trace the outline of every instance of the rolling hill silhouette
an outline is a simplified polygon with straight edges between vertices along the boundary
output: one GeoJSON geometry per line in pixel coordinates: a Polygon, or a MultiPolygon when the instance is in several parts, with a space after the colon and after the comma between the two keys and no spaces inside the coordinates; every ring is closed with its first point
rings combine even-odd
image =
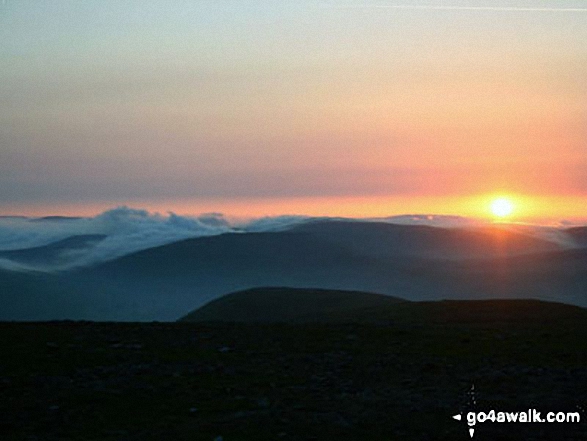
{"type": "Polygon", "coordinates": [[[574,227],[566,230],[566,233],[570,235],[577,245],[583,247],[587,247],[587,227],[574,227]]]}
{"type": "Polygon", "coordinates": [[[204,323],[221,322],[244,323],[350,323],[377,324],[434,324],[463,323],[478,324],[515,322],[533,325],[564,321],[568,323],[584,322],[587,317],[587,310],[576,306],[535,300],[451,300],[428,302],[410,302],[394,297],[364,292],[266,287],[231,293],[213,301],[189,313],[178,321],[204,323]]]}
{"type": "Polygon", "coordinates": [[[368,316],[374,311],[385,309],[405,300],[390,296],[365,292],[334,290],[269,287],[246,290],[229,294],[211,302],[183,317],[180,321],[195,322],[207,322],[212,321],[261,323],[268,322],[324,322],[349,320],[368,316]]]}
{"type": "Polygon", "coordinates": [[[20,249],[0,251],[0,256],[9,259],[18,263],[53,266],[59,264],[62,260],[64,254],[73,251],[88,248],[96,244],[108,236],[101,234],[92,234],[90,235],[74,235],[42,246],[20,249]]]}
{"type": "Polygon", "coordinates": [[[0,271],[0,301],[7,300],[11,308],[0,310],[0,319],[41,320],[59,318],[104,320],[175,320],[192,310],[228,293],[263,286],[277,286],[375,292],[411,300],[533,298],[587,306],[587,249],[565,249],[560,245],[504,229],[448,229],[418,226],[402,226],[370,222],[320,221],[298,226],[288,231],[257,233],[231,233],[185,240],[137,252],[99,265],[52,274],[0,271]]]}
{"type": "Polygon", "coordinates": [[[562,247],[555,243],[518,233],[499,226],[493,227],[487,226],[472,228],[441,228],[423,225],[405,225],[375,222],[358,222],[330,221],[312,221],[295,227],[290,231],[297,232],[305,232],[321,239],[342,245],[357,252],[375,256],[402,257],[415,257],[456,260],[460,259],[502,257],[558,250],[562,247]]]}

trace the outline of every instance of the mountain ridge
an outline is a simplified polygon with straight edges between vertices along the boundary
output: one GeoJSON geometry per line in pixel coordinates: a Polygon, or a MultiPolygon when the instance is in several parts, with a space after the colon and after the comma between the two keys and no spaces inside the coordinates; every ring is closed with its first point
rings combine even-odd
{"type": "Polygon", "coordinates": [[[90,320],[173,321],[202,305],[232,292],[263,286],[274,286],[374,292],[415,301],[428,301],[444,299],[484,299],[531,298],[587,306],[587,248],[564,249],[508,232],[501,234],[499,229],[495,236],[431,227],[396,226],[367,222],[361,224],[342,222],[305,226],[279,232],[234,232],[182,240],[128,254],[93,266],[71,269],[44,276],[22,272],[18,275],[5,271],[0,273],[0,300],[12,306],[0,311],[0,319],[48,320],[65,318],[90,320]],[[474,257],[449,259],[451,250],[457,255],[470,239],[478,247],[474,257]],[[543,251],[533,253],[512,253],[520,243],[543,251]],[[483,255],[480,244],[488,244],[488,252],[483,255]],[[506,241],[503,252],[495,245],[506,241]],[[395,251],[392,243],[401,243],[395,251]],[[437,250],[430,255],[426,252],[431,249],[437,250]],[[510,239],[515,246],[506,246],[510,239]],[[425,240],[432,234],[434,240],[425,240]]]}
{"type": "Polygon", "coordinates": [[[576,306],[533,299],[481,300],[445,300],[413,302],[398,298],[375,293],[307,288],[267,287],[261,287],[231,293],[210,302],[179,319],[178,322],[201,323],[245,323],[249,324],[274,323],[356,323],[386,325],[393,325],[397,323],[427,325],[453,323],[465,323],[478,324],[515,322],[530,324],[542,324],[564,320],[568,322],[587,320],[587,309],[576,306]]]}

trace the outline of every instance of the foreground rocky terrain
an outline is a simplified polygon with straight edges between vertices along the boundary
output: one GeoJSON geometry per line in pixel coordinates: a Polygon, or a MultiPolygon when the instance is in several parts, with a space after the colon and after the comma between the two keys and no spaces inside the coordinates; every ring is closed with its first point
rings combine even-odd
{"type": "Polygon", "coordinates": [[[527,410],[580,412],[582,422],[573,424],[511,424],[485,423],[476,425],[474,440],[574,440],[587,439],[587,328],[584,310],[563,305],[528,301],[462,302],[401,303],[405,309],[390,315],[386,323],[344,319],[329,323],[108,323],[80,322],[0,323],[0,439],[4,440],[470,440],[466,422],[450,418],[459,412],[527,410]]]}

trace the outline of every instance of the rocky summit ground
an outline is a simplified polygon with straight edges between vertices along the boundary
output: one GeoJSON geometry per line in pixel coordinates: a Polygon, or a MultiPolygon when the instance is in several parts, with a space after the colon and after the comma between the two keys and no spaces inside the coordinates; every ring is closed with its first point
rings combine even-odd
{"type": "Polygon", "coordinates": [[[450,417],[461,412],[527,410],[579,412],[583,421],[573,424],[511,424],[486,423],[475,426],[474,440],[587,440],[587,324],[583,319],[547,320],[518,320],[510,313],[504,321],[493,319],[474,322],[465,319],[397,320],[379,324],[335,323],[324,324],[102,323],[84,322],[0,323],[0,440],[179,440],[469,440],[467,423],[450,417]]]}

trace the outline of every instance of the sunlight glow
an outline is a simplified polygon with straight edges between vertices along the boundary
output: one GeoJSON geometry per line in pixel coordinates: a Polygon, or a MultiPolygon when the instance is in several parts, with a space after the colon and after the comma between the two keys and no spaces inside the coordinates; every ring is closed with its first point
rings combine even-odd
{"type": "Polygon", "coordinates": [[[495,217],[502,218],[508,217],[512,214],[514,210],[514,204],[510,199],[503,197],[495,199],[491,202],[490,208],[491,212],[495,217]]]}

